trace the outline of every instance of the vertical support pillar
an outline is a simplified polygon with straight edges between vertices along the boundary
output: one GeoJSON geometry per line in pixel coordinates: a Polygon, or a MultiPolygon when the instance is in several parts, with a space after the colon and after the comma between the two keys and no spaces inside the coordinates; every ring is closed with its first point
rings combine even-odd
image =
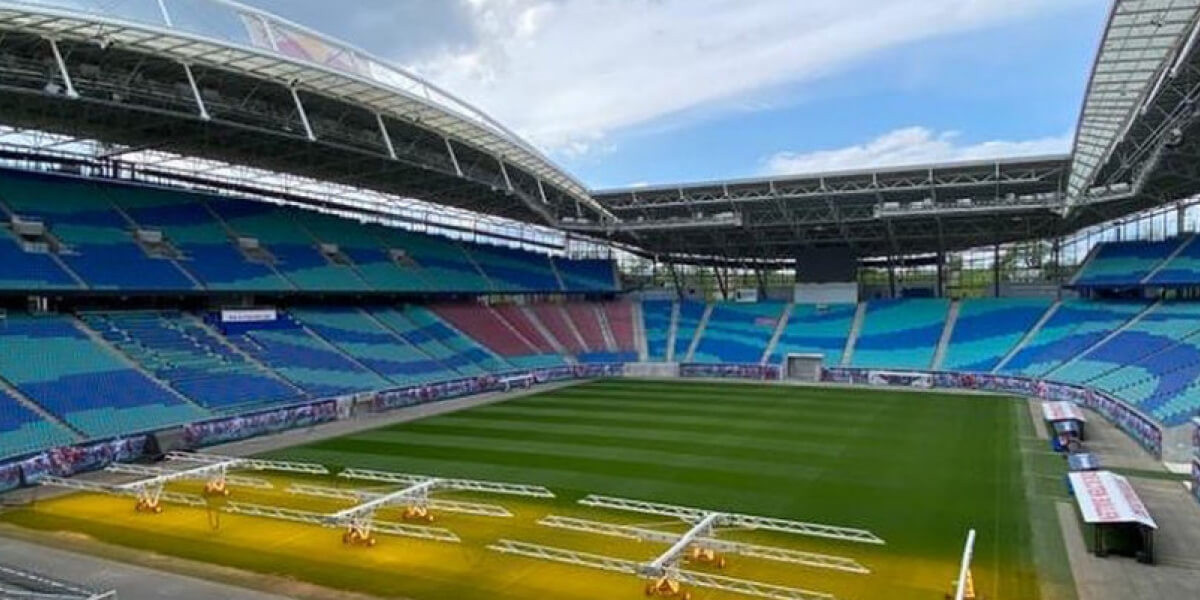
{"type": "Polygon", "coordinates": [[[305,109],[301,101],[295,86],[289,86],[289,90],[294,101],[295,106],[301,119],[307,138],[311,141],[317,141],[313,131],[305,109]]]}
{"type": "Polygon", "coordinates": [[[889,255],[887,259],[887,268],[889,287],[889,297],[895,299],[897,296],[895,273],[895,256],[889,255]]]}
{"type": "Polygon", "coordinates": [[[451,143],[448,137],[443,136],[447,152],[450,158],[456,174],[460,178],[464,176],[464,174],[451,143]]]}
{"type": "Polygon", "coordinates": [[[503,159],[499,157],[496,157],[500,168],[501,173],[503,177],[507,190],[511,192],[515,190],[503,159]]]}
{"type": "Polygon", "coordinates": [[[377,112],[375,114],[381,137],[385,144],[386,149],[390,158],[396,161],[397,155],[394,146],[381,114],[377,112]]]}
{"type": "Polygon", "coordinates": [[[188,63],[181,63],[183,67],[197,107],[201,119],[207,121],[211,118],[198,86],[193,72],[188,63]]]}
{"type": "Polygon", "coordinates": [[[994,297],[1000,297],[1001,277],[1000,250],[1000,246],[998,243],[993,245],[993,278],[994,288],[993,293],[994,297]]]}
{"type": "Polygon", "coordinates": [[[939,250],[936,254],[936,285],[935,296],[941,298],[945,296],[945,275],[944,271],[945,261],[945,255],[943,251],[939,250]]]}
{"type": "Polygon", "coordinates": [[[79,97],[69,73],[56,40],[52,38],[48,38],[49,43],[57,66],[60,74],[64,82],[67,97],[74,99],[79,97]]]}

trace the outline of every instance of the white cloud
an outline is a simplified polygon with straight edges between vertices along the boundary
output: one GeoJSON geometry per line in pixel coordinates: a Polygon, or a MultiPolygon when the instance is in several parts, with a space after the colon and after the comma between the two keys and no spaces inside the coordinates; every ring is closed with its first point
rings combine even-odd
{"type": "Polygon", "coordinates": [[[836,72],[873,53],[918,40],[995,25],[1088,0],[842,0],[834,2],[813,0],[489,0],[461,0],[476,32],[471,42],[413,66],[437,83],[481,107],[534,142],[566,156],[604,146],[603,141],[612,131],[648,123],[663,116],[699,108],[730,110],[754,104],[735,100],[774,85],[806,81],[836,72]]]}
{"type": "Polygon", "coordinates": [[[935,132],[929,128],[913,126],[888,132],[866,143],[838,149],[807,152],[780,152],[764,160],[764,173],[770,175],[817,173],[853,169],[989,159],[1019,156],[1032,156],[1067,153],[1071,148],[1072,134],[1019,141],[996,140],[970,144],[959,143],[960,133],[955,131],[935,132]]]}

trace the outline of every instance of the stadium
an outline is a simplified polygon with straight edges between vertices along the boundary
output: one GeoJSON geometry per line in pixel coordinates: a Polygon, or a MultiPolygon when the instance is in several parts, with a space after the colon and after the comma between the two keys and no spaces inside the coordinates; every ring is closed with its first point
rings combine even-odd
{"type": "Polygon", "coordinates": [[[1070,153],[594,190],[504,124],[446,90],[356,46],[257,8],[226,0],[0,1],[0,598],[411,598],[666,598],[1091,600],[1200,597],[1200,64],[1200,0],[1112,0],[1093,61],[1070,153]]]}

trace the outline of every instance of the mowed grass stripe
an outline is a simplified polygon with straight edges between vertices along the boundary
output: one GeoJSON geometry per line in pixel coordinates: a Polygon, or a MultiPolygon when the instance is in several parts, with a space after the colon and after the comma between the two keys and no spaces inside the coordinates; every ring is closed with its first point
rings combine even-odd
{"type": "Polygon", "coordinates": [[[844,411],[819,411],[799,406],[773,405],[728,405],[715,398],[710,400],[694,399],[689,401],[665,398],[621,399],[606,397],[574,396],[565,397],[555,396],[544,398],[537,402],[515,403],[507,405],[544,410],[567,407],[579,410],[594,410],[600,412],[617,411],[657,415],[667,412],[686,411],[690,414],[745,418],[749,416],[756,420],[793,419],[819,419],[829,422],[860,423],[872,419],[874,414],[886,408],[882,406],[873,406],[870,410],[844,411]]]}
{"type": "Polygon", "coordinates": [[[494,423],[501,428],[511,423],[523,423],[533,428],[550,430],[573,426],[589,427],[597,431],[607,430],[636,437],[651,436],[661,431],[670,436],[691,436],[693,442],[719,436],[738,439],[760,439],[782,442],[797,441],[800,447],[826,445],[841,447],[850,428],[812,421],[785,423],[776,420],[762,421],[733,421],[715,418],[689,418],[687,423],[678,423],[675,418],[646,419],[636,415],[565,412],[554,415],[537,414],[533,415],[519,414],[472,412],[466,416],[451,416],[409,424],[403,429],[385,429],[381,431],[398,431],[458,422],[453,419],[463,418],[478,425],[494,423]]]}
{"type": "Polygon", "coordinates": [[[481,461],[493,464],[546,466],[568,464],[579,470],[646,474],[690,471],[695,476],[725,480],[731,478],[744,479],[749,472],[757,478],[764,475],[790,481],[807,481],[822,473],[824,469],[762,460],[739,460],[687,453],[684,448],[677,452],[652,451],[615,447],[562,444],[532,441],[486,439],[473,437],[426,435],[411,433],[390,441],[375,441],[356,438],[317,443],[314,448],[357,454],[398,455],[453,459],[482,453],[481,461]]]}
{"type": "MultiPolygon", "coordinates": [[[[621,438],[584,439],[568,435],[557,436],[550,432],[500,437],[440,432],[410,432],[376,432],[345,439],[346,443],[353,442],[360,451],[375,454],[391,454],[390,446],[395,446],[395,453],[412,451],[412,446],[430,446],[461,449],[465,454],[480,450],[538,454],[556,460],[566,460],[597,457],[624,465],[635,463],[655,468],[670,469],[689,468],[702,463],[710,470],[734,473],[748,473],[785,480],[809,481],[818,476],[824,481],[863,481],[858,471],[865,458],[876,458],[877,450],[869,446],[857,451],[843,446],[823,457],[807,455],[791,458],[780,452],[739,452],[735,455],[723,452],[710,441],[659,445],[650,449],[625,443],[621,438]]],[[[929,459],[924,453],[904,451],[876,463],[879,470],[903,471],[925,465],[929,459]]],[[[968,471],[944,470],[928,474],[927,480],[943,483],[968,481],[974,477],[968,471]]],[[[927,450],[945,446],[945,440],[935,440],[920,446],[927,450]]],[[[887,476],[875,476],[875,481],[887,481],[887,476]]],[[[906,486],[908,481],[896,481],[893,485],[906,486]]]]}
{"type": "MultiPolygon", "coordinates": [[[[422,474],[545,485],[550,487],[559,497],[559,502],[573,511],[578,509],[576,500],[586,494],[597,493],[683,504],[703,508],[738,506],[762,515],[784,517],[802,514],[797,508],[798,497],[786,488],[760,488],[751,500],[743,489],[715,488],[709,483],[665,477],[660,473],[648,478],[623,474],[584,472],[578,471],[565,464],[560,466],[500,465],[467,460],[405,456],[401,457],[365,454],[354,456],[354,465],[358,467],[422,474]]],[[[287,454],[290,458],[327,464],[339,464],[346,461],[348,455],[334,451],[323,451],[303,447],[287,454]]],[[[496,498],[493,502],[503,504],[503,498],[496,498]]]]}
{"type": "MultiPolygon", "coordinates": [[[[485,415],[498,415],[504,418],[528,418],[532,420],[557,420],[563,422],[585,422],[595,424],[607,423],[617,427],[630,426],[643,426],[653,428],[665,425],[671,427],[697,427],[703,430],[716,428],[727,431],[735,430],[751,434],[763,432],[774,432],[799,436],[807,434],[817,434],[830,428],[816,420],[799,419],[795,421],[782,421],[778,419],[757,420],[752,418],[734,419],[728,417],[682,414],[677,413],[655,414],[561,408],[533,408],[501,405],[487,408],[478,414],[485,415]]],[[[843,436],[869,424],[871,421],[863,421],[856,427],[842,427],[843,436]]]]}
{"type": "MultiPolygon", "coordinates": [[[[620,445],[648,449],[659,449],[683,444],[708,448],[715,452],[731,456],[755,457],[764,453],[774,456],[791,456],[798,459],[816,456],[830,457],[840,454],[844,448],[841,444],[833,444],[783,436],[772,438],[762,437],[746,439],[736,435],[715,435],[705,438],[702,444],[698,444],[695,432],[662,428],[652,429],[624,429],[575,423],[561,423],[549,428],[542,424],[519,420],[491,419],[478,419],[464,416],[417,422],[409,431],[414,432],[472,435],[480,438],[537,439],[549,441],[572,442],[593,445],[620,445]]],[[[380,431],[354,437],[370,439],[385,439],[393,433],[380,431]]]]}

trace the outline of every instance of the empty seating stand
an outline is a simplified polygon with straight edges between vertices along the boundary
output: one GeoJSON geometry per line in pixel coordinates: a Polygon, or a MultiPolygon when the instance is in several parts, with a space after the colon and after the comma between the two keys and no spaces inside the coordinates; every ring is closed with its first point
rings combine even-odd
{"type": "Polygon", "coordinates": [[[80,316],[81,320],[149,372],[184,396],[214,411],[228,412],[304,400],[302,392],[262,370],[208,331],[197,320],[177,312],[143,311],[139,312],[87,313],[80,316]]]}
{"type": "Polygon", "coordinates": [[[356,307],[342,308],[294,309],[290,313],[323,338],[366,367],[391,381],[394,387],[404,387],[432,382],[455,379],[458,375],[438,361],[407,342],[400,336],[365,312],[356,307]]]}
{"type": "Polygon", "coordinates": [[[70,317],[60,316],[31,317],[26,315],[9,315],[5,326],[0,329],[0,376],[56,417],[91,437],[101,438],[163,428],[211,417],[210,413],[172,393],[166,388],[120,360],[113,351],[98,344],[77,328],[70,317]]]}
{"type": "Polygon", "coordinates": [[[855,304],[833,304],[829,305],[797,304],[792,307],[788,321],[780,336],[773,354],[767,361],[773,364],[782,364],[788,354],[822,354],[825,366],[836,366],[840,364],[857,308],[855,304]]]}
{"type": "Polygon", "coordinates": [[[52,447],[70,444],[76,441],[75,436],[66,428],[46,420],[23,404],[6,390],[0,387],[0,459],[12,457],[52,447]]]}
{"type": "Polygon", "coordinates": [[[1147,307],[1145,302],[1094,302],[1082,300],[1070,300],[1064,302],[1042,327],[1037,334],[1001,368],[1001,372],[1033,376],[1041,376],[1052,371],[1102,340],[1147,307]]]}
{"type": "Polygon", "coordinates": [[[862,328],[856,341],[851,365],[859,367],[929,369],[936,349],[943,332],[950,302],[939,299],[899,299],[895,300],[873,300],[868,303],[862,328]]]}
{"type": "Polygon", "coordinates": [[[281,319],[268,327],[250,329],[229,337],[238,347],[311,396],[319,398],[395,388],[395,384],[346,357],[327,342],[309,333],[284,314],[281,319]]]}
{"type": "Polygon", "coordinates": [[[534,368],[556,366],[566,363],[558,354],[543,352],[526,340],[496,312],[492,308],[478,304],[456,304],[435,306],[436,315],[444,319],[458,330],[483,344],[516,368],[534,368]]]}
{"type": "Polygon", "coordinates": [[[418,326],[424,334],[444,345],[459,357],[468,360],[484,373],[500,373],[515,369],[512,364],[488,351],[477,341],[445,322],[432,310],[422,306],[411,305],[404,308],[404,314],[407,319],[418,326]]]}
{"type": "Polygon", "coordinates": [[[1099,245],[1091,258],[1080,272],[1072,284],[1077,287],[1136,286],[1166,260],[1185,240],[1176,238],[1162,241],[1109,242],[1099,245]]]}
{"type": "Polygon", "coordinates": [[[692,358],[692,362],[703,363],[759,363],[782,316],[786,305],[780,302],[739,303],[733,302],[720,302],[714,304],[709,320],[692,358]]]}
{"type": "Polygon", "coordinates": [[[989,299],[968,299],[961,301],[958,316],[941,365],[941,369],[974,372],[989,372],[998,365],[1042,317],[1052,304],[1050,299],[989,299]]]}

